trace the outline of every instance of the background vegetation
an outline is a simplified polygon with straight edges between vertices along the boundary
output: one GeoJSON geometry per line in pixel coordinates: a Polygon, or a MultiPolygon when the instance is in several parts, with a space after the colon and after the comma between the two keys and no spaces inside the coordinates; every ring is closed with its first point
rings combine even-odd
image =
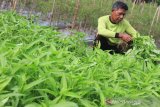
{"type": "MultiPolygon", "coordinates": [[[[48,20],[56,22],[62,22],[67,25],[74,24],[74,27],[78,29],[82,28],[87,30],[91,29],[94,30],[90,32],[92,32],[96,29],[97,25],[97,19],[101,16],[108,14],[110,14],[112,5],[116,0],[11,0],[14,1],[17,1],[15,6],[17,10],[17,11],[22,12],[22,10],[26,10],[32,12],[30,13],[37,12],[41,12],[41,15],[38,17],[43,19],[44,20],[48,20]]],[[[130,22],[141,34],[146,35],[153,35],[153,36],[158,38],[160,33],[160,8],[159,10],[156,4],[160,2],[157,0],[157,3],[153,2],[149,3],[145,3],[143,2],[138,4],[134,4],[131,0],[122,0],[125,1],[129,5],[129,9],[128,13],[126,17],[130,22]]],[[[12,2],[8,0],[7,3],[12,2]]],[[[11,3],[12,6],[15,3],[11,3]]],[[[1,2],[2,5],[3,0],[1,2]]]]}

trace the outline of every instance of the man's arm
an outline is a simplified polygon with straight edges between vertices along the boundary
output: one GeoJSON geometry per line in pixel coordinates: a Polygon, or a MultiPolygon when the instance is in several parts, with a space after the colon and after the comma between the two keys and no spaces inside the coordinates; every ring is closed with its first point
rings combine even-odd
{"type": "Polygon", "coordinates": [[[140,35],[130,24],[127,20],[125,20],[126,28],[125,32],[127,33],[119,33],[118,37],[122,39],[123,41],[127,42],[131,41],[135,38],[139,37],[140,35]]]}
{"type": "Polygon", "coordinates": [[[131,36],[127,34],[123,33],[117,33],[110,30],[106,28],[106,23],[104,19],[103,18],[99,18],[98,21],[98,33],[99,35],[103,35],[104,37],[111,38],[119,38],[123,40],[124,41],[128,42],[132,40],[131,36]]]}
{"type": "Polygon", "coordinates": [[[128,21],[126,21],[126,33],[132,36],[132,38],[136,38],[140,36],[140,34],[132,27],[128,21]]]}

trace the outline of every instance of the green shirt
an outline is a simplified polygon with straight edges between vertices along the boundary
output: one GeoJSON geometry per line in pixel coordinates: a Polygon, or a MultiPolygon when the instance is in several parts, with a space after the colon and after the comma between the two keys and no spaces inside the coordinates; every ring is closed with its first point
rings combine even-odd
{"type": "Polygon", "coordinates": [[[124,19],[120,22],[116,24],[114,24],[110,21],[109,16],[110,15],[105,15],[107,16],[103,16],[98,19],[98,34],[103,36],[107,38],[109,38],[109,40],[113,43],[118,43],[122,41],[121,39],[117,38],[115,38],[115,34],[118,33],[126,33],[130,35],[134,38],[138,37],[139,35],[139,33],[132,27],[128,21],[124,19]]]}

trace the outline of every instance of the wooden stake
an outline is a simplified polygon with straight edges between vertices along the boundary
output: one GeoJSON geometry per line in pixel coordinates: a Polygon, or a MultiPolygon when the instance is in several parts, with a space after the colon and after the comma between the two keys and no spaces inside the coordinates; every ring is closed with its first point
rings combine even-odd
{"type": "Polygon", "coordinates": [[[73,29],[75,27],[77,18],[78,17],[78,13],[80,4],[80,0],[76,0],[74,11],[74,15],[72,20],[72,24],[71,28],[73,29]]]}
{"type": "Polygon", "coordinates": [[[131,11],[131,15],[132,15],[134,7],[135,7],[136,1],[137,0],[134,0],[133,5],[131,11]]]}
{"type": "Polygon", "coordinates": [[[141,4],[142,6],[141,13],[143,13],[145,2],[144,0],[141,4]]]}
{"type": "Polygon", "coordinates": [[[13,10],[15,10],[17,5],[18,0],[11,0],[12,11],[13,10]]]}
{"type": "Polygon", "coordinates": [[[55,0],[53,0],[52,8],[50,20],[50,27],[53,19],[53,14],[55,6],[55,0]]]}
{"type": "Polygon", "coordinates": [[[156,22],[158,23],[160,15],[160,6],[158,6],[157,18],[156,22]]]}
{"type": "MultiPolygon", "coordinates": [[[[29,11],[29,17],[31,19],[32,18],[32,11],[33,11],[33,7],[31,8],[31,10],[29,11]]],[[[34,4],[34,0],[31,1],[33,5],[34,4]]],[[[32,5],[32,6],[34,6],[32,5]]]]}
{"type": "Polygon", "coordinates": [[[158,10],[158,8],[157,8],[153,18],[151,24],[149,32],[149,36],[151,33],[151,31],[156,17],[158,10]]]}

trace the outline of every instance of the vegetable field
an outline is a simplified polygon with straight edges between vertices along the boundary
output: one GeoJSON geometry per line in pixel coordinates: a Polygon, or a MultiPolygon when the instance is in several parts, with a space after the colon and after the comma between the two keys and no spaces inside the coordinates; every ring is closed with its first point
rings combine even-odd
{"type": "Polygon", "coordinates": [[[134,48],[123,55],[116,54],[112,55],[107,51],[102,51],[99,49],[94,50],[90,47],[83,41],[84,35],[83,33],[79,32],[73,35],[67,37],[61,36],[59,32],[48,27],[44,27],[34,24],[13,12],[1,12],[0,15],[0,107],[133,107],[158,107],[160,103],[160,52],[156,47],[152,38],[148,36],[141,36],[134,41],[134,48]]]}

